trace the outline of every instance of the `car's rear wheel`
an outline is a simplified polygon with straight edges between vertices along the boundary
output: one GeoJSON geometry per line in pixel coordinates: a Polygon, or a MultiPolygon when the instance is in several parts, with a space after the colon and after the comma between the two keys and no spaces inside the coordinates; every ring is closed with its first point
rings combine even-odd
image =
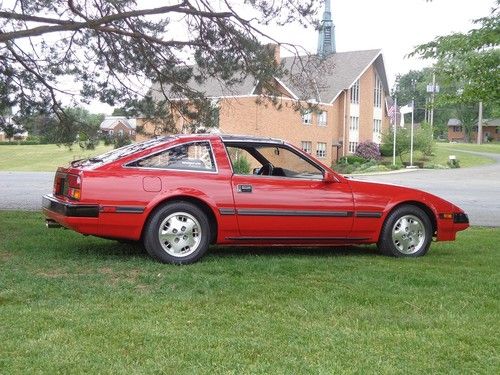
{"type": "Polygon", "coordinates": [[[429,248],[432,238],[432,226],[428,216],[421,208],[411,205],[404,205],[397,208],[389,214],[382,228],[378,244],[379,250],[386,255],[400,257],[415,257],[425,255],[429,248]]]}
{"type": "Polygon", "coordinates": [[[144,235],[144,244],[146,249],[151,256],[162,263],[185,264],[193,263],[203,256],[208,248],[210,237],[210,226],[207,217],[203,211],[196,206],[188,202],[173,202],[163,206],[154,212],[148,222],[144,235]]]}

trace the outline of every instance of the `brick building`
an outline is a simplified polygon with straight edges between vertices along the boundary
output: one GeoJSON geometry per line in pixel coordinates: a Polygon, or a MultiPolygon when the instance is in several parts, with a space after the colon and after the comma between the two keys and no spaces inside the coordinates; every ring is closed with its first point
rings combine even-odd
{"type": "MultiPolygon", "coordinates": [[[[286,74],[272,83],[275,89],[278,106],[273,106],[270,102],[262,101],[263,85],[249,77],[239,84],[231,87],[225,87],[220,81],[210,78],[201,85],[192,80],[189,84],[210,98],[217,113],[218,129],[221,133],[274,137],[286,140],[319,158],[329,165],[341,156],[354,153],[358,144],[363,141],[373,141],[380,144],[382,133],[389,125],[386,103],[389,91],[382,54],[380,50],[351,51],[336,53],[334,27],[331,17],[330,3],[326,0],[324,16],[320,26],[318,42],[318,51],[316,55],[280,58],[280,47],[273,44],[275,60],[284,66],[286,74]]],[[[154,84],[151,90],[154,99],[160,101],[165,99],[165,93],[170,99],[175,98],[170,92],[163,93],[158,84],[154,84]]],[[[182,117],[174,114],[177,129],[182,132],[189,128],[182,117]]]]}
{"type": "MultiPolygon", "coordinates": [[[[500,142],[500,117],[495,119],[487,119],[483,120],[482,126],[483,142],[487,142],[489,141],[496,142],[500,142]]],[[[448,121],[448,141],[453,142],[467,142],[465,131],[464,127],[459,119],[453,119],[453,118],[448,121]]],[[[477,136],[478,128],[477,124],[473,127],[470,138],[468,141],[473,142],[477,142],[477,136]]]]}
{"type": "MultiPolygon", "coordinates": [[[[259,83],[248,78],[237,87],[225,88],[217,80],[207,80],[202,87],[196,87],[211,99],[218,112],[219,132],[231,134],[243,134],[274,137],[284,139],[322,159],[329,164],[340,156],[354,153],[359,142],[368,140],[380,143],[382,131],[388,128],[389,122],[386,105],[388,94],[388,87],[381,50],[370,50],[338,53],[334,53],[321,60],[316,56],[302,57],[308,60],[305,65],[316,71],[303,75],[298,72],[297,58],[288,57],[280,60],[291,73],[280,80],[276,79],[275,85],[282,96],[277,98],[280,108],[259,100],[262,94],[259,83]],[[302,103],[302,110],[297,110],[297,102],[302,103]],[[314,77],[321,78],[321,84],[315,82],[314,77]],[[308,103],[313,103],[312,110],[307,110],[308,103]],[[307,91],[314,92],[313,96],[307,95],[307,91]],[[315,65],[311,60],[317,60],[315,65]]],[[[181,131],[187,128],[183,118],[177,115],[177,128],[181,131]]],[[[162,94],[152,86],[153,97],[161,100],[162,94]]]]}
{"type": "Polygon", "coordinates": [[[127,136],[131,139],[136,140],[136,119],[132,119],[121,116],[107,116],[100,125],[100,129],[102,133],[111,136],[127,136]]]}

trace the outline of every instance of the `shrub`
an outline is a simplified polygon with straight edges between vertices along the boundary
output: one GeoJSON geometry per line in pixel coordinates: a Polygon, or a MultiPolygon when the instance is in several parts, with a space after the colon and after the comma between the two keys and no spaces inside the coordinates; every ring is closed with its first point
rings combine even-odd
{"type": "Polygon", "coordinates": [[[125,134],[126,135],[117,135],[114,139],[114,147],[115,149],[131,144],[132,142],[129,136],[125,134]]]}
{"type": "Polygon", "coordinates": [[[457,159],[450,159],[447,161],[447,165],[451,168],[460,168],[459,160],[457,159]]]}
{"type": "Polygon", "coordinates": [[[360,157],[366,160],[380,160],[381,156],[380,152],[379,145],[371,141],[366,141],[360,143],[357,148],[355,155],[356,156],[360,157]]]}
{"type": "MultiPolygon", "coordinates": [[[[386,157],[392,157],[393,155],[393,144],[391,143],[382,143],[379,148],[381,156],[386,157]]],[[[398,156],[398,150],[396,150],[396,156],[398,156]]]]}
{"type": "Polygon", "coordinates": [[[251,169],[250,164],[247,159],[243,156],[238,156],[240,157],[237,157],[233,164],[233,170],[235,174],[249,174],[251,169]]]}
{"type": "Polygon", "coordinates": [[[348,164],[352,165],[356,163],[361,164],[366,162],[368,160],[359,156],[353,155],[349,155],[340,158],[339,163],[348,164]]]}

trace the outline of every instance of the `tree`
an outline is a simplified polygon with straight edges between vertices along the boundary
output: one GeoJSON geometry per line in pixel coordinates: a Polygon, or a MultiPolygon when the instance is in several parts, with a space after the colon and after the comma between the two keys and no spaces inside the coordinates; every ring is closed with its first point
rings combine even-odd
{"type": "Polygon", "coordinates": [[[399,105],[403,106],[411,103],[413,98],[415,101],[415,107],[414,118],[415,122],[419,123],[425,120],[426,107],[428,95],[426,91],[426,85],[430,82],[432,75],[432,71],[429,69],[425,69],[421,70],[412,70],[405,74],[397,77],[397,91],[393,91],[393,96],[396,96],[399,105]]]}
{"type": "Polygon", "coordinates": [[[262,39],[272,40],[261,31],[263,25],[273,24],[282,25],[295,21],[306,25],[317,12],[318,0],[286,0],[275,2],[263,0],[210,2],[206,0],[181,0],[153,8],[141,8],[135,0],[78,2],[73,0],[19,0],[0,10],[0,81],[8,82],[6,98],[18,105],[22,113],[52,113],[57,116],[61,137],[65,139],[74,123],[74,117],[66,113],[61,103],[61,96],[70,95],[77,100],[73,92],[68,92],[61,83],[73,80],[84,103],[96,99],[113,106],[122,105],[137,113],[141,100],[152,81],[160,83],[164,99],[154,102],[147,115],[159,118],[167,105],[173,106],[185,116],[198,117],[211,114],[204,94],[193,89],[193,82],[201,83],[209,77],[218,79],[227,87],[239,84],[246,76],[253,76],[258,81],[265,82],[282,74],[282,67],[275,62],[272,52],[260,43],[262,39]],[[189,100],[190,106],[183,106],[181,101],[172,101],[176,96],[189,100]]]}
{"type": "MultiPolygon", "coordinates": [[[[423,154],[428,156],[432,153],[434,142],[430,136],[430,129],[427,124],[423,123],[422,126],[414,130],[414,151],[421,151],[423,154]]],[[[399,155],[401,163],[403,163],[403,156],[409,155],[411,150],[411,129],[404,127],[405,128],[397,127],[396,146],[396,155],[399,155]]],[[[382,140],[381,151],[383,156],[387,156],[392,155],[393,149],[393,132],[392,127],[382,134],[382,140]]]]}
{"type": "Polygon", "coordinates": [[[425,59],[436,59],[435,69],[451,83],[459,84],[461,89],[459,93],[449,93],[447,102],[462,102],[467,103],[483,101],[496,107],[500,106],[500,76],[498,67],[500,66],[500,51],[499,47],[500,41],[500,0],[496,0],[490,15],[474,21],[479,27],[471,30],[466,33],[455,33],[445,36],[440,36],[431,42],[417,46],[411,55],[421,57],[425,59]]]}
{"type": "Polygon", "coordinates": [[[1,116],[0,118],[0,130],[4,132],[5,136],[9,141],[18,133],[19,133],[19,129],[11,122],[9,121],[5,121],[1,116]]]}
{"type": "MultiPolygon", "coordinates": [[[[421,70],[412,70],[405,74],[397,77],[397,92],[393,92],[393,95],[397,96],[399,104],[404,105],[411,102],[412,98],[415,97],[415,122],[420,123],[426,121],[426,112],[430,111],[430,95],[427,91],[427,85],[431,83],[433,73],[436,74],[436,82],[439,84],[440,90],[435,96],[434,109],[434,116],[433,137],[444,136],[447,132],[447,123],[450,118],[456,118],[460,120],[464,126],[467,138],[471,133],[477,117],[477,103],[472,103],[461,100],[449,100],[457,94],[460,86],[456,82],[451,82],[439,72],[435,73],[433,68],[425,68],[421,70]]],[[[485,116],[490,113],[490,106],[485,109],[485,116]]]]}

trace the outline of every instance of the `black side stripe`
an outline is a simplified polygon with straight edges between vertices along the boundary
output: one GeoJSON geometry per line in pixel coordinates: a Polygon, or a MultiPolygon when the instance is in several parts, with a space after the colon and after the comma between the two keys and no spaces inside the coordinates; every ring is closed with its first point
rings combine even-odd
{"type": "Polygon", "coordinates": [[[240,209],[236,211],[238,215],[247,216],[296,216],[319,217],[349,217],[353,216],[353,211],[312,211],[290,210],[270,210],[244,209],[240,209]]]}
{"type": "Polygon", "coordinates": [[[223,215],[235,215],[236,213],[237,212],[233,209],[227,208],[220,208],[219,211],[220,214],[223,215]]]}
{"type": "Polygon", "coordinates": [[[361,218],[381,218],[382,216],[382,212],[373,212],[363,211],[359,211],[355,213],[355,216],[361,218]]]}
{"type": "Polygon", "coordinates": [[[117,206],[116,208],[116,212],[119,213],[135,213],[139,214],[144,212],[144,207],[130,206],[117,206]]]}
{"type": "Polygon", "coordinates": [[[143,213],[145,209],[144,207],[136,206],[116,206],[114,211],[109,211],[108,209],[114,206],[101,206],[100,208],[100,212],[113,213],[122,213],[137,214],[141,214],[143,213]]]}
{"type": "Polygon", "coordinates": [[[228,208],[221,208],[218,212],[222,215],[233,215],[237,214],[243,216],[291,216],[314,217],[350,217],[354,216],[360,218],[382,218],[382,212],[357,211],[358,212],[348,211],[323,211],[301,210],[277,210],[255,209],[241,209],[237,210],[228,208]]]}

